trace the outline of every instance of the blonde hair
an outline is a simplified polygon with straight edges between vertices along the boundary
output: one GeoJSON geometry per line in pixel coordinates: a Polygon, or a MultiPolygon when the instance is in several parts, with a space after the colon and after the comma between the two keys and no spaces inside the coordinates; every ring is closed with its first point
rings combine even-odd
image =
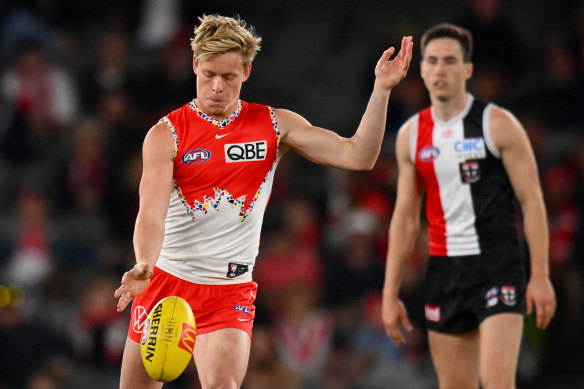
{"type": "Polygon", "coordinates": [[[237,19],[218,15],[205,15],[199,18],[200,24],[194,29],[194,36],[191,40],[191,47],[196,58],[199,59],[229,52],[240,52],[244,67],[251,64],[255,56],[260,49],[261,37],[255,35],[253,27],[247,27],[245,22],[238,17],[237,19]]]}

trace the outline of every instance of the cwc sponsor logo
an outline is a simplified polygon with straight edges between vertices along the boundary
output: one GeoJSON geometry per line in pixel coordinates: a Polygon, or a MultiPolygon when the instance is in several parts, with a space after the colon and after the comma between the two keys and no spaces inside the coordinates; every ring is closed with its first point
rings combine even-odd
{"type": "Polygon", "coordinates": [[[260,141],[244,143],[229,144],[225,144],[224,148],[225,152],[225,161],[229,163],[235,162],[258,161],[266,159],[267,147],[267,142],[265,141],[260,141]]]}
{"type": "Polygon", "coordinates": [[[195,164],[202,163],[208,161],[211,157],[211,152],[205,149],[198,148],[189,151],[185,153],[182,157],[181,162],[189,164],[195,164]]]}
{"type": "Polygon", "coordinates": [[[190,325],[186,323],[182,323],[182,328],[180,338],[177,346],[192,354],[194,349],[196,333],[196,329],[190,325]]]}
{"type": "Polygon", "coordinates": [[[418,153],[419,159],[423,162],[431,162],[435,160],[440,154],[440,150],[437,148],[431,145],[429,145],[420,150],[419,155],[418,153]]]}
{"type": "Polygon", "coordinates": [[[458,159],[461,160],[477,159],[481,159],[486,157],[486,151],[483,138],[469,138],[467,139],[459,140],[454,143],[454,150],[458,159]]]}

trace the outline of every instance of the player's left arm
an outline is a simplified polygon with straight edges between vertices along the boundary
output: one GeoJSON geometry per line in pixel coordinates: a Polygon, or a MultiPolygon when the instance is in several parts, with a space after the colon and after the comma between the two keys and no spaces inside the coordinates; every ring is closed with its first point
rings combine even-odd
{"type": "Polygon", "coordinates": [[[379,154],[385,130],[388,101],[391,90],[406,76],[412,56],[412,37],[403,37],[400,50],[394,59],[390,59],[396,49],[392,47],[385,51],[379,60],[375,69],[375,84],[368,104],[359,126],[354,135],[350,138],[341,137],[334,132],[313,126],[301,116],[291,111],[279,109],[275,111],[281,135],[282,152],[292,149],[315,163],[350,170],[369,170],[373,168],[379,154]]]}
{"type": "Polygon", "coordinates": [[[538,328],[545,329],[555,314],[556,308],[556,302],[555,293],[549,277],[549,235],[546,211],[535,158],[528,136],[519,121],[509,111],[496,107],[492,108],[489,119],[492,139],[501,154],[501,158],[515,194],[522,208],[525,236],[528,244],[531,264],[531,272],[526,293],[527,314],[531,314],[535,307],[536,317],[536,324],[538,328]]]}

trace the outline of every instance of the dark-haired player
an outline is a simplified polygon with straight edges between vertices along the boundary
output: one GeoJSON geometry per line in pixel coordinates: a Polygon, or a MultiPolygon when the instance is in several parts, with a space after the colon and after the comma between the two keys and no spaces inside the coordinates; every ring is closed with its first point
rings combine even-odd
{"type": "Polygon", "coordinates": [[[425,283],[426,291],[425,314],[431,353],[441,388],[477,388],[480,381],[483,388],[514,388],[525,310],[529,314],[535,310],[537,327],[545,329],[555,313],[556,303],[554,291],[549,278],[547,219],[535,160],[527,135],[519,122],[510,112],[493,104],[480,101],[466,91],[466,82],[472,75],[472,37],[468,30],[450,24],[441,24],[429,29],[421,38],[421,75],[430,96],[431,106],[415,115],[403,125],[397,136],[396,151],[399,173],[397,200],[391,224],[382,313],[386,331],[395,344],[400,345],[405,341],[401,328],[412,329],[405,308],[398,296],[401,276],[412,251],[419,229],[422,198],[425,191],[430,255],[425,283]],[[524,273],[521,248],[514,222],[516,199],[524,214],[524,230],[529,249],[531,269],[529,276],[524,273]]]}

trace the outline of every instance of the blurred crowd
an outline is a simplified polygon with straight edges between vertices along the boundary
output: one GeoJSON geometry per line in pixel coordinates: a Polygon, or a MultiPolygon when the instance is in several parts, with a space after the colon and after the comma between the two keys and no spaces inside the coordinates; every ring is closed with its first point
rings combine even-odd
{"type": "MultiPolygon", "coordinates": [[[[413,35],[417,45],[410,75],[391,93],[387,131],[381,155],[372,172],[354,173],[319,167],[291,153],[278,166],[254,275],[259,287],[251,357],[244,389],[437,388],[424,335],[421,282],[427,253],[423,232],[403,280],[403,299],[416,326],[404,348],[395,348],[384,333],[380,317],[380,299],[397,174],[393,149],[394,134],[406,118],[430,103],[419,75],[419,35],[430,25],[447,20],[468,27],[475,36],[475,72],[468,87],[475,96],[511,109],[524,124],[537,155],[549,218],[551,246],[551,273],[558,297],[558,313],[547,332],[537,330],[531,318],[527,320],[518,376],[519,388],[583,388],[584,381],[584,115],[584,2],[565,0],[546,2],[485,0],[435,2],[429,0],[401,4],[364,0],[350,7],[334,2],[312,2],[232,1],[134,0],[40,1],[0,2],[0,389],[116,388],[130,311],[116,314],[114,292],[124,271],[133,265],[132,231],[137,211],[143,137],[159,118],[196,97],[189,39],[198,15],[213,13],[242,16],[264,39],[250,79],[243,86],[242,99],[296,111],[317,125],[347,136],[358,124],[372,87],[375,62],[386,46],[398,44],[402,35],[413,35]]],[[[199,388],[194,364],[168,388],[199,388]]]]}

